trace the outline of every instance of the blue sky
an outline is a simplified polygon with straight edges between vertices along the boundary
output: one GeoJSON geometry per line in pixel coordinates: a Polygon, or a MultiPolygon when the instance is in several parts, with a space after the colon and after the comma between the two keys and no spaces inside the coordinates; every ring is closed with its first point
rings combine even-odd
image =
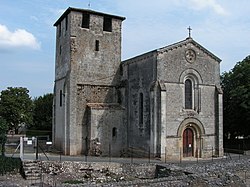
{"type": "Polygon", "coordinates": [[[250,7],[250,0],[154,0],[59,0],[0,0],[0,91],[10,87],[25,87],[29,89],[32,97],[40,96],[44,94],[53,92],[55,53],[55,29],[52,25],[68,7],[73,7],[87,9],[90,1],[90,9],[94,10],[126,17],[126,19],[123,23],[122,48],[122,59],[126,59],[142,53],[174,43],[185,39],[188,35],[187,27],[192,26],[192,38],[202,45],[217,56],[222,59],[221,66],[221,72],[228,71],[239,61],[243,60],[246,56],[250,54],[250,19],[249,15],[250,7]]]}

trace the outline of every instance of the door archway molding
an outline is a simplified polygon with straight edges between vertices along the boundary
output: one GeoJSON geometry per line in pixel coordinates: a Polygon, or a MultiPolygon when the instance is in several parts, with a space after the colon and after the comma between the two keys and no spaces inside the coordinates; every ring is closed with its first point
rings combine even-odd
{"type": "Polygon", "coordinates": [[[177,131],[177,135],[178,137],[182,137],[182,135],[185,129],[188,127],[193,129],[198,137],[199,137],[205,134],[205,130],[203,125],[198,119],[192,118],[187,118],[183,120],[180,125],[177,131]]]}

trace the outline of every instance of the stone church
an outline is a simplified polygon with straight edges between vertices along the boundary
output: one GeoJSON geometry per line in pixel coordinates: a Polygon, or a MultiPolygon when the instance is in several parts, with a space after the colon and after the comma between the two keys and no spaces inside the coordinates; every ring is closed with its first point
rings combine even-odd
{"type": "Polygon", "coordinates": [[[203,158],[223,155],[222,91],[220,85],[220,64],[221,60],[194,40],[190,35],[184,40],[137,56],[121,62],[121,37],[123,17],[90,10],[74,8],[68,8],[55,23],[56,30],[56,53],[53,118],[53,144],[66,155],[78,155],[82,154],[104,156],[144,156],[159,157],[163,159],[178,159],[186,157],[194,157],[203,158]]]}

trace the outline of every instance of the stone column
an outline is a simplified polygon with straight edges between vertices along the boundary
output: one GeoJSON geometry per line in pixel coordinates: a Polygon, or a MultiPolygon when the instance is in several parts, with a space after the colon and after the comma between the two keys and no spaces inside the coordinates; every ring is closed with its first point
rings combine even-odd
{"type": "Polygon", "coordinates": [[[165,152],[166,148],[165,150],[166,144],[166,114],[167,116],[166,111],[167,113],[166,109],[167,105],[166,107],[166,90],[162,90],[161,93],[161,101],[160,99],[161,105],[160,104],[161,108],[161,122],[160,120],[161,128],[161,156],[162,158],[165,157],[165,152]]]}
{"type": "Polygon", "coordinates": [[[218,145],[219,143],[218,147],[219,151],[218,154],[219,156],[223,156],[224,155],[223,144],[223,96],[220,92],[220,94],[218,94],[218,124],[219,122],[218,127],[218,140],[219,138],[218,145]]]}

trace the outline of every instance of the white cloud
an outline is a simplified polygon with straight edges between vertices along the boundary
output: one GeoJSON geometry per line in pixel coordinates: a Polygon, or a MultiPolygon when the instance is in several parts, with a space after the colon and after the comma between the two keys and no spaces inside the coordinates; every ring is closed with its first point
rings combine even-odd
{"type": "Polygon", "coordinates": [[[190,0],[191,5],[189,5],[193,7],[192,8],[200,10],[202,9],[209,8],[213,9],[217,14],[222,15],[227,15],[228,13],[220,4],[215,1],[217,0],[190,0]]]}
{"type": "Polygon", "coordinates": [[[5,25],[1,25],[0,23],[0,48],[8,49],[21,47],[25,47],[33,49],[40,49],[40,44],[34,36],[34,35],[30,33],[23,29],[18,29],[13,32],[9,31],[9,30],[5,25]]]}

